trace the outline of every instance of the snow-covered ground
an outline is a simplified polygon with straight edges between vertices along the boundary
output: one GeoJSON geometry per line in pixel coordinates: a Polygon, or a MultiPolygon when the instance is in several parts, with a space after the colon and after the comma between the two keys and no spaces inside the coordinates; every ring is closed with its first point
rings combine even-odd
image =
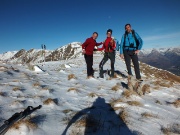
{"type": "MultiPolygon", "coordinates": [[[[78,58],[65,61],[49,62],[45,63],[45,65],[40,64],[32,68],[36,71],[29,70],[30,67],[22,65],[0,63],[0,125],[2,125],[4,121],[12,116],[16,112],[20,112],[28,106],[34,106],[42,105],[41,109],[34,112],[26,118],[30,122],[28,123],[23,122],[16,127],[9,129],[6,135],[84,135],[134,135],[138,134],[147,135],[160,135],[165,133],[176,134],[180,134],[180,107],[178,103],[176,107],[175,101],[180,101],[180,84],[175,81],[171,87],[156,86],[154,82],[156,78],[147,78],[143,73],[144,83],[150,85],[150,93],[143,96],[140,96],[133,94],[129,97],[124,96],[124,92],[126,91],[127,78],[126,67],[124,63],[120,58],[116,58],[115,68],[118,74],[118,77],[110,80],[106,73],[104,79],[93,78],[91,79],[86,79],[86,65],[83,56],[78,57],[78,58]],[[116,86],[116,90],[112,90],[114,86],[116,86]]],[[[94,54],[94,68],[97,72],[95,72],[95,77],[98,76],[98,66],[103,56],[100,54],[94,54]]],[[[110,69],[109,60],[104,67],[104,70],[110,69]]]]}

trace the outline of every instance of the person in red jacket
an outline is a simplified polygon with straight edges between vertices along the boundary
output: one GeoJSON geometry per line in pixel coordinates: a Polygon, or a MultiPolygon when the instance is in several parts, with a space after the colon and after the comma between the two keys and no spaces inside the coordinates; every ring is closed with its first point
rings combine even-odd
{"type": "Polygon", "coordinates": [[[96,40],[98,36],[98,33],[96,32],[94,32],[92,36],[92,37],[86,39],[86,40],[82,45],[82,51],[84,55],[85,60],[87,65],[87,78],[95,77],[94,76],[94,71],[92,67],[93,65],[93,55],[94,47],[97,46],[101,45],[103,43],[101,42],[102,43],[97,43],[96,40]]]}
{"type": "Polygon", "coordinates": [[[113,30],[109,29],[107,31],[107,37],[104,43],[103,44],[102,48],[98,48],[98,51],[100,51],[104,50],[105,54],[104,52],[104,56],[102,60],[99,65],[100,73],[99,77],[102,78],[104,78],[103,72],[104,73],[103,69],[103,65],[108,61],[109,58],[111,62],[111,72],[110,77],[112,77],[113,79],[114,75],[114,68],[115,58],[115,54],[116,44],[114,40],[111,36],[112,36],[112,31],[113,30]]]}

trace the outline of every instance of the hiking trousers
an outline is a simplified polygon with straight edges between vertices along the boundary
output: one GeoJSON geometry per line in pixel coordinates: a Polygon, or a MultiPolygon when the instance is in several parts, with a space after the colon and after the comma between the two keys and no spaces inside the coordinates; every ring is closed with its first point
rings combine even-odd
{"type": "Polygon", "coordinates": [[[93,76],[94,75],[94,71],[92,67],[93,65],[93,55],[86,55],[85,53],[84,57],[86,62],[87,68],[87,76],[93,76]]]}
{"type": "Polygon", "coordinates": [[[129,75],[132,75],[131,66],[131,59],[133,63],[136,76],[136,79],[141,79],[140,71],[139,66],[138,58],[137,53],[136,55],[134,51],[132,51],[124,50],[124,57],[126,65],[128,72],[129,75]]]}
{"type": "Polygon", "coordinates": [[[103,69],[103,65],[108,61],[109,58],[111,62],[111,75],[109,76],[114,77],[114,70],[115,56],[115,51],[112,52],[105,52],[104,56],[102,60],[99,65],[100,74],[98,75],[102,78],[104,78],[103,73],[104,73],[103,69]]]}

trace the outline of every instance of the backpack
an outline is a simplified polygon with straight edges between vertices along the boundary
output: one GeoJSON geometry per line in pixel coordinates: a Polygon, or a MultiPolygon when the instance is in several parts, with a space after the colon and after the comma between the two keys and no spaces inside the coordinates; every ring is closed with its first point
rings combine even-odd
{"type": "Polygon", "coordinates": [[[136,31],[132,30],[132,35],[134,38],[136,43],[136,47],[125,46],[125,40],[128,33],[126,32],[125,32],[124,36],[123,49],[125,47],[134,48],[138,50],[139,44],[140,44],[138,39],[137,38],[135,34],[135,32],[136,31]]]}
{"type": "Polygon", "coordinates": [[[118,40],[116,39],[114,39],[116,43],[116,50],[119,51],[120,45],[118,40]]]}

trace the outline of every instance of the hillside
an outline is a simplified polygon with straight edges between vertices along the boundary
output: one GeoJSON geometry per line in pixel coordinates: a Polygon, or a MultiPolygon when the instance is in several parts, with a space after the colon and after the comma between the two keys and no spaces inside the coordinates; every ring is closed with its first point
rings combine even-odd
{"type": "MultiPolygon", "coordinates": [[[[140,63],[142,71],[141,74],[144,80],[143,84],[145,84],[149,87],[148,91],[145,91],[145,95],[139,96],[137,93],[127,90],[127,78],[126,67],[123,60],[121,60],[117,55],[115,66],[117,78],[109,80],[109,76],[105,72],[105,79],[99,79],[95,78],[91,79],[86,79],[86,66],[83,56],[79,53],[77,57],[75,58],[57,61],[49,61],[44,64],[36,62],[38,66],[32,67],[25,64],[12,63],[5,61],[0,61],[0,125],[2,125],[4,120],[8,119],[10,117],[16,112],[20,112],[28,106],[31,105],[35,107],[41,104],[42,108],[38,110],[22,121],[13,126],[5,135],[62,135],[73,135],[77,134],[96,135],[141,135],[180,134],[180,93],[179,89],[180,85],[180,77],[174,75],[169,72],[153,67],[143,63],[140,63]]],[[[94,69],[98,70],[99,63],[104,55],[101,54],[94,54],[94,69]]],[[[104,68],[104,70],[110,69],[110,64],[108,61],[104,68]]],[[[98,72],[95,72],[95,76],[98,77],[98,72]]]]}
{"type": "Polygon", "coordinates": [[[179,76],[180,76],[180,48],[178,47],[174,48],[166,48],[143,50],[141,51],[139,56],[139,60],[152,66],[166,70],[167,70],[179,76]]]}

